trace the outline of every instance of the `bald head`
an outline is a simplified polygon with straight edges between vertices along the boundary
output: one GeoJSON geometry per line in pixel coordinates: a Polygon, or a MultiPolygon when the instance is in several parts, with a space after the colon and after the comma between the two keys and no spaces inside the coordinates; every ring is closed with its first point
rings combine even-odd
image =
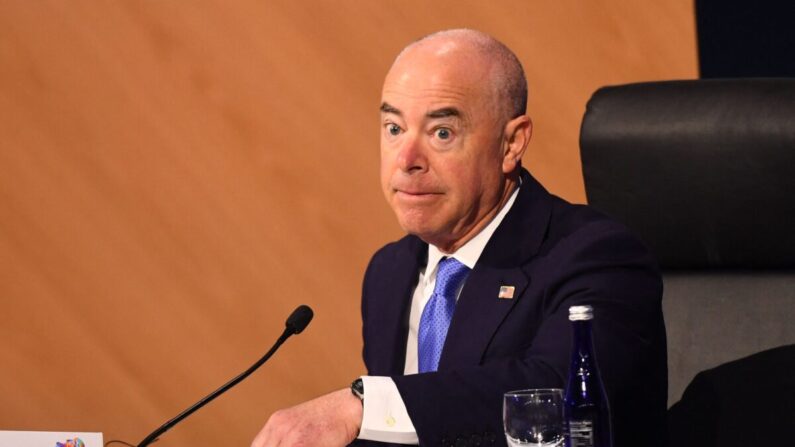
{"type": "Polygon", "coordinates": [[[453,253],[485,227],[505,204],[519,183],[522,156],[531,136],[532,124],[526,113],[526,83],[520,63],[510,50],[490,36],[471,30],[451,30],[430,35],[406,47],[396,59],[384,81],[381,108],[381,177],[384,193],[404,230],[447,253],[453,253]]]}
{"type": "Polygon", "coordinates": [[[469,69],[480,68],[484,70],[488,79],[484,79],[491,84],[496,105],[505,119],[510,119],[526,114],[528,89],[523,67],[514,53],[505,45],[491,36],[479,31],[468,29],[452,29],[432,33],[413,42],[404,48],[395,59],[393,68],[409,56],[418,52],[431,52],[438,56],[439,62],[448,64],[458,63],[469,69]],[[472,67],[476,63],[481,67],[472,67]]]}

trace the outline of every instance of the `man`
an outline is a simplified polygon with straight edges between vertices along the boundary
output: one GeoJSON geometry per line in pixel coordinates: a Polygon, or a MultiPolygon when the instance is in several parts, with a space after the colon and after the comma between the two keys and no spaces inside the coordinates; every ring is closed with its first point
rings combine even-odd
{"type": "MultiPolygon", "coordinates": [[[[531,135],[531,121],[526,115],[526,83],[520,62],[506,47],[486,34],[470,30],[452,30],[433,34],[408,46],[396,59],[383,84],[381,112],[381,177],[384,194],[408,236],[377,251],[364,278],[362,305],[365,362],[370,376],[363,377],[363,401],[346,388],[273,415],[254,441],[254,446],[343,446],[356,438],[421,445],[506,445],[501,422],[502,394],[512,389],[564,387],[570,358],[570,325],[567,319],[569,306],[587,303],[595,308],[594,336],[598,360],[611,403],[615,446],[663,444],[667,383],[665,339],[661,310],[661,284],[655,263],[643,247],[622,227],[584,206],[573,206],[549,194],[520,164],[531,135]]],[[[354,390],[362,395],[361,383],[354,390]]]]}

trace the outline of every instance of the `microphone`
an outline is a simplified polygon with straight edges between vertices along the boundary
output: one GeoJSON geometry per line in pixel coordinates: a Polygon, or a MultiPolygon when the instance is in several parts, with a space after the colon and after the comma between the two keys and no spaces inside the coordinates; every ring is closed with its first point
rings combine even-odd
{"type": "Polygon", "coordinates": [[[313,317],[313,311],[308,305],[299,305],[286,320],[284,331],[271,348],[265,355],[245,371],[237,376],[167,422],[151,433],[138,444],[137,447],[145,447],[154,442],[162,435],[178,423],[223,393],[243,380],[265,363],[290,336],[301,333],[311,321],[313,317]]]}
{"type": "Polygon", "coordinates": [[[291,330],[293,334],[300,334],[307,326],[311,321],[313,317],[313,311],[309,306],[301,305],[295,309],[286,321],[286,330],[291,330]]]}

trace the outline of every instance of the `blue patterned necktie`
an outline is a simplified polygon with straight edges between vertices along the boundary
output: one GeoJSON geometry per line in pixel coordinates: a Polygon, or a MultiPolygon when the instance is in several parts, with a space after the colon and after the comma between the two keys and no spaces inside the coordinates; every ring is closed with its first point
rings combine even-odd
{"type": "Polygon", "coordinates": [[[419,326],[418,345],[418,369],[420,373],[436,371],[449,327],[456,306],[456,292],[471,269],[453,258],[444,258],[439,264],[433,294],[423,310],[419,326]]]}

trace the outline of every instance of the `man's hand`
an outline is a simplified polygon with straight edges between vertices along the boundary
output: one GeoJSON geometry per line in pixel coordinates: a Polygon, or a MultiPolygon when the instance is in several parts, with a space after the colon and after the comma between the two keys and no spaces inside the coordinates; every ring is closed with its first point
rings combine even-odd
{"type": "Polygon", "coordinates": [[[351,393],[350,389],[345,388],[287,409],[279,410],[270,417],[266,424],[253,441],[252,447],[300,447],[304,446],[323,447],[344,447],[357,437],[361,425],[363,410],[361,401],[351,393]]]}

